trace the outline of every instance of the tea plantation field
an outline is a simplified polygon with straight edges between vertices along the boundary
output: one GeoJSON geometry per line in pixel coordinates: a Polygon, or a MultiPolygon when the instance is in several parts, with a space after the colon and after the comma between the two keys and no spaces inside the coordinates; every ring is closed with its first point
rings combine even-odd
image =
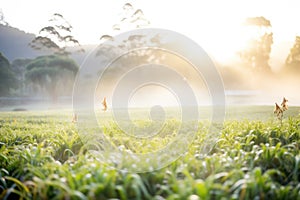
{"type": "MultiPolygon", "coordinates": [[[[0,199],[135,199],[177,200],[224,199],[300,199],[300,107],[292,107],[284,113],[283,121],[281,122],[274,116],[272,106],[242,106],[240,107],[231,107],[227,109],[224,123],[212,148],[206,152],[200,151],[202,147],[204,134],[208,134],[208,127],[205,120],[199,120],[199,128],[188,151],[168,166],[160,169],[144,173],[131,173],[116,169],[97,159],[84,150],[82,142],[78,135],[77,124],[71,122],[73,113],[69,110],[51,111],[0,112],[0,199]]],[[[168,134],[161,134],[159,139],[153,140],[142,144],[133,139],[128,139],[129,135],[123,136],[115,123],[111,120],[110,115],[106,113],[99,117],[103,122],[104,134],[112,138],[116,145],[136,151],[143,148],[155,149],[157,147],[163,147],[164,143],[169,141],[168,134]]],[[[166,131],[172,131],[179,119],[168,120],[166,131]]]]}

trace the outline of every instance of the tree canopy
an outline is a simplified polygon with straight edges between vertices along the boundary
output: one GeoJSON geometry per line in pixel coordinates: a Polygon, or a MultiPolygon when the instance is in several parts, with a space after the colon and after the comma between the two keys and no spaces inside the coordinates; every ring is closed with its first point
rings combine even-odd
{"type": "Polygon", "coordinates": [[[145,16],[142,10],[140,9],[135,9],[133,5],[129,3],[125,3],[122,8],[121,15],[120,13],[120,18],[117,23],[112,26],[112,29],[113,33],[111,34],[105,34],[100,36],[100,42],[102,42],[108,40],[112,40],[113,38],[111,35],[115,32],[123,31],[127,29],[134,29],[148,27],[150,23],[150,22],[145,16]]]}
{"type": "Polygon", "coordinates": [[[84,50],[81,46],[78,40],[73,37],[72,32],[73,27],[72,26],[62,15],[58,13],[54,13],[51,19],[49,19],[50,25],[44,27],[39,31],[39,35],[32,40],[29,45],[33,48],[39,50],[44,48],[47,49],[52,50],[55,54],[64,55],[68,55],[71,53],[67,49],[68,46],[75,46],[79,47],[79,51],[85,52],[84,51],[84,50]]]}

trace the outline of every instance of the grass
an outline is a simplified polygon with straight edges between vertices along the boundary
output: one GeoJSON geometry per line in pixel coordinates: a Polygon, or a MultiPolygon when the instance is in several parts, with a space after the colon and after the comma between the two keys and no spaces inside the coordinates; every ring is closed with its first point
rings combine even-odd
{"type": "MultiPolygon", "coordinates": [[[[32,112],[0,112],[0,199],[147,199],[155,199],[159,200],[168,199],[187,199],[191,200],[204,199],[300,199],[300,119],[298,107],[291,107],[285,114],[282,124],[272,114],[273,107],[261,106],[231,108],[227,110],[225,122],[217,140],[210,152],[203,152],[203,135],[208,133],[205,121],[199,122],[201,130],[197,132],[193,142],[187,153],[168,166],[158,170],[146,173],[131,173],[117,170],[84,151],[83,145],[79,137],[76,125],[71,123],[72,115],[70,111],[57,112],[53,111],[44,112],[40,111],[32,112]]],[[[154,149],[161,149],[171,138],[166,134],[159,134],[157,139],[152,139],[141,141],[131,140],[129,135],[124,136],[115,123],[110,120],[110,114],[105,114],[101,120],[104,132],[117,145],[138,152],[150,152],[154,149]]],[[[168,133],[177,130],[175,125],[179,122],[175,119],[168,122],[165,132],[168,133]]],[[[141,125],[148,126],[147,122],[141,120],[141,125]]]]}

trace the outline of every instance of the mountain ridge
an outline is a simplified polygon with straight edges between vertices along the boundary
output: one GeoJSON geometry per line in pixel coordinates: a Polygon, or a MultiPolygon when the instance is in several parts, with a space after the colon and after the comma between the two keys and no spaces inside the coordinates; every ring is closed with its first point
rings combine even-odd
{"type": "MultiPolygon", "coordinates": [[[[36,36],[32,33],[28,33],[15,27],[14,27],[7,25],[0,24],[0,52],[11,62],[16,59],[21,58],[27,58],[32,59],[38,56],[52,54],[51,51],[47,50],[36,50],[32,48],[28,45],[36,36]]],[[[73,52],[70,56],[80,64],[87,55],[89,51],[96,47],[98,45],[96,44],[94,45],[82,45],[82,47],[85,51],[85,53],[83,53],[75,52],[76,47],[67,47],[72,50],[74,50],[74,54],[73,52]]]]}

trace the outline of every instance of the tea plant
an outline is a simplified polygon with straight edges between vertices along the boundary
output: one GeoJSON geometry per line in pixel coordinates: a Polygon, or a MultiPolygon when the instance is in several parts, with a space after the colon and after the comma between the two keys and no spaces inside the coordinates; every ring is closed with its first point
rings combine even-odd
{"type": "MultiPolygon", "coordinates": [[[[281,124],[271,118],[267,120],[226,120],[217,141],[210,151],[203,151],[204,136],[209,134],[207,125],[205,121],[199,121],[200,127],[187,153],[167,167],[147,173],[130,173],[116,170],[106,163],[98,160],[91,154],[82,149],[83,145],[77,134],[76,123],[72,123],[72,112],[35,112],[1,113],[0,124],[0,199],[141,199],[188,199],[192,200],[199,199],[300,199],[300,117],[296,115],[283,119],[281,124]]],[[[142,152],[160,148],[171,139],[167,134],[161,134],[157,140],[149,140],[148,144],[124,137],[116,124],[107,118],[103,129],[106,135],[112,138],[117,145],[123,145],[133,151],[142,152]]],[[[166,132],[173,130],[178,121],[174,120],[167,123],[166,132]]],[[[293,112],[300,108],[289,108],[293,112]]]]}

